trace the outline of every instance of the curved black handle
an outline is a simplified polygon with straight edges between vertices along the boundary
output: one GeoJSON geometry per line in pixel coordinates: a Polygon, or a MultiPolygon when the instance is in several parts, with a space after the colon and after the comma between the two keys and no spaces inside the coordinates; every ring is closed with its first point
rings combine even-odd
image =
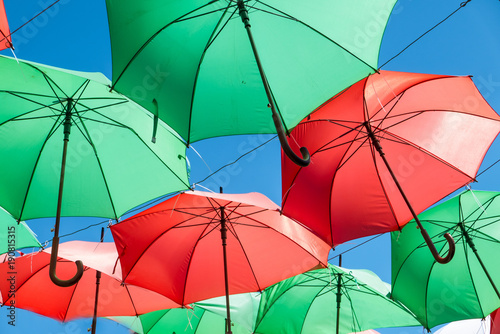
{"type": "Polygon", "coordinates": [[[76,262],[76,267],[77,271],[74,277],[68,280],[63,280],[58,278],[56,274],[56,269],[58,254],[59,238],[54,236],[52,243],[51,256],[49,270],[49,275],[53,283],[59,286],[64,287],[68,287],[73,285],[77,283],[81,278],[83,274],[84,270],[82,261],[78,260],[76,262]]]}
{"type": "Polygon", "coordinates": [[[444,236],[448,243],[449,247],[448,253],[446,257],[441,257],[438,252],[435,246],[427,232],[422,226],[418,220],[415,220],[419,226],[422,235],[427,245],[433,256],[438,263],[444,264],[450,262],[453,257],[455,253],[455,243],[453,237],[449,233],[445,233],[444,236]]]}
{"type": "Polygon", "coordinates": [[[271,107],[272,111],[272,116],[281,146],[284,152],[289,159],[296,164],[302,167],[308,166],[310,162],[310,155],[308,149],[305,147],[300,147],[300,151],[302,155],[302,158],[295,154],[295,153],[291,148],[286,137],[285,131],[281,122],[280,118],[275,110],[275,108],[271,107]]]}

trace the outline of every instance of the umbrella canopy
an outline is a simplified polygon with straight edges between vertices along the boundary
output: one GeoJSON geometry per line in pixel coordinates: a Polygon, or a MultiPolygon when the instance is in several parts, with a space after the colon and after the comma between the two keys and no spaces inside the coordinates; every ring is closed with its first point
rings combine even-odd
{"type": "Polygon", "coordinates": [[[0,82],[0,104],[2,108],[0,115],[0,160],[6,162],[0,165],[0,204],[18,220],[46,217],[57,217],[53,247],[57,256],[58,233],[60,216],[84,216],[103,217],[115,219],[131,208],[168,193],[189,188],[185,158],[186,146],[171,129],[161,123],[157,130],[155,143],[151,142],[151,114],[122,95],[109,91],[109,82],[101,73],[82,73],[16,60],[6,57],[0,57],[0,70],[3,76],[10,78],[0,82]]]}
{"type": "MultiPolygon", "coordinates": [[[[70,287],[61,287],[52,283],[48,275],[50,256],[47,251],[32,253],[16,258],[13,264],[8,262],[0,264],[0,277],[11,278],[0,280],[0,289],[3,305],[7,306],[13,303],[14,307],[25,309],[61,321],[69,321],[77,318],[92,317],[94,312],[96,283],[96,270],[85,265],[83,277],[74,285],[70,287]]],[[[75,241],[60,244],[61,254],[80,259],[86,263],[96,264],[102,274],[99,287],[99,298],[97,308],[97,316],[113,316],[126,315],[133,316],[166,308],[180,307],[175,302],[157,293],[140,287],[129,285],[123,285],[117,276],[121,273],[118,265],[115,275],[113,269],[117,261],[117,253],[113,243],[99,243],[75,241]]],[[[61,277],[65,278],[73,274],[75,263],[59,256],[58,261],[58,268],[61,277]]]]}
{"type": "Polygon", "coordinates": [[[411,218],[453,191],[473,180],[485,154],[500,130],[500,118],[481,96],[470,77],[460,77],[385,71],[365,78],[331,99],[309,116],[291,132],[298,145],[305,145],[311,149],[311,166],[302,168],[282,158],[283,213],[301,222],[313,230],[332,246],[357,238],[401,229],[411,218]]]}
{"type": "Polygon", "coordinates": [[[35,235],[27,225],[23,222],[18,223],[11,215],[1,208],[0,209],[0,228],[2,229],[2,233],[0,233],[0,254],[7,253],[13,256],[13,250],[20,249],[31,247],[41,247],[40,243],[37,239],[35,235]]]}
{"type": "Polygon", "coordinates": [[[301,225],[280,214],[279,207],[263,195],[257,193],[241,194],[218,194],[196,191],[182,193],[112,226],[111,230],[120,256],[124,281],[156,291],[183,305],[209,298],[225,295],[229,313],[229,293],[233,294],[260,290],[283,279],[319,266],[326,266],[330,247],[301,225]]]}
{"type": "Polygon", "coordinates": [[[415,316],[399,303],[388,298],[390,286],[382,281],[372,272],[365,270],[351,270],[331,265],[327,268],[307,272],[280,282],[266,289],[262,294],[254,333],[302,333],[345,333],[357,332],[368,329],[385,327],[416,326],[420,325],[415,316]]]}
{"type": "Polygon", "coordinates": [[[282,145],[286,145],[285,132],[295,126],[300,120],[334,94],[376,70],[381,39],[395,0],[372,1],[368,0],[316,1],[312,4],[304,1],[242,1],[137,1],[107,0],[113,63],[113,87],[153,112],[171,126],[189,143],[210,137],[240,134],[279,133],[282,145]]]}
{"type": "MultiPolygon", "coordinates": [[[[438,240],[443,233],[450,233],[456,241],[456,254],[452,261],[443,266],[436,266],[434,258],[423,249],[421,239],[413,221],[404,228],[401,233],[392,232],[392,298],[398,300],[411,309],[427,329],[443,323],[459,320],[485,317],[500,306],[500,269],[498,265],[498,255],[500,251],[500,192],[474,191],[468,190],[420,214],[419,218],[432,237],[438,240]]],[[[444,243],[436,241],[439,249],[444,243]]]]}
{"type": "MultiPolygon", "coordinates": [[[[226,325],[226,319],[221,316],[194,305],[192,309],[172,309],[155,311],[135,317],[108,317],[111,319],[129,328],[139,334],[156,334],[173,333],[200,334],[223,333],[226,325]]],[[[236,323],[232,323],[232,332],[236,334],[249,334],[252,333],[236,323]]]]}
{"type": "Polygon", "coordinates": [[[491,334],[491,320],[489,316],[484,319],[471,319],[452,322],[445,326],[434,332],[436,334],[491,334]]]}
{"type": "Polygon", "coordinates": [[[5,10],[4,1],[0,0],[0,50],[3,50],[9,48],[13,48],[10,34],[10,29],[8,23],[7,16],[5,10]]]}

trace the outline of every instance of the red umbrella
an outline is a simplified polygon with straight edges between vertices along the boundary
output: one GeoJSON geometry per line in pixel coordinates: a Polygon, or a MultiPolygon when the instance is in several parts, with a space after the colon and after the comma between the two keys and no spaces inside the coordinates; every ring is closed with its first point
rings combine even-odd
{"type": "Polygon", "coordinates": [[[0,0],[0,50],[2,50],[13,47],[12,44],[9,27],[5,10],[4,1],[0,0]]]}
{"type": "MultiPolygon", "coordinates": [[[[283,213],[301,222],[313,230],[332,246],[357,238],[400,229],[418,213],[457,189],[473,181],[484,155],[500,130],[500,118],[481,96],[470,77],[461,77],[383,71],[365,78],[331,99],[300,123],[292,132],[294,145],[307,146],[311,153],[311,166],[302,168],[282,158],[283,197],[283,213]]],[[[445,235],[450,243],[450,251],[445,259],[439,257],[433,245],[428,243],[439,262],[448,262],[453,255],[452,238],[445,235]]],[[[422,233],[426,239],[426,231],[421,229],[422,233]]]]}
{"type": "MultiPolygon", "coordinates": [[[[68,321],[78,318],[93,317],[94,313],[96,285],[96,270],[87,266],[87,264],[95,265],[102,274],[100,281],[97,317],[128,315],[134,316],[161,309],[179,307],[177,303],[159,294],[140,287],[129,285],[123,285],[118,278],[121,274],[119,266],[113,270],[117,262],[117,256],[116,249],[113,243],[100,243],[76,241],[59,244],[59,255],[77,258],[84,262],[84,273],[81,280],[73,286],[67,287],[61,287],[52,283],[48,274],[50,259],[50,249],[42,252],[34,253],[15,258],[15,261],[0,263],[0,277],[9,279],[0,279],[0,291],[3,298],[2,304],[8,306],[14,303],[15,307],[25,309],[61,321],[68,321]]],[[[63,277],[73,277],[75,262],[59,256],[58,261],[58,273],[63,277]]]]}
{"type": "Polygon", "coordinates": [[[111,229],[120,257],[124,281],[156,291],[183,305],[213,297],[226,295],[228,310],[228,324],[230,321],[228,295],[253,291],[260,291],[271,284],[319,266],[325,268],[330,247],[303,226],[279,213],[279,207],[263,195],[257,193],[241,194],[219,194],[196,191],[190,191],[171,198],[115,225],[111,229]]]}
{"type": "Polygon", "coordinates": [[[490,314],[491,323],[490,326],[491,334],[500,334],[500,309],[498,309],[494,311],[490,314]]]}

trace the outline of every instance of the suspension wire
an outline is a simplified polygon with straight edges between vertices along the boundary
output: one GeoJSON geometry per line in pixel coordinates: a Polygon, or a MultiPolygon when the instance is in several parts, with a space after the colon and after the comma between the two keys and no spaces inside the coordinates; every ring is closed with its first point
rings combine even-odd
{"type": "MultiPolygon", "coordinates": [[[[227,164],[223,166],[216,171],[211,174],[201,181],[194,184],[198,184],[205,181],[221,170],[237,162],[242,158],[277,138],[277,136],[275,136],[258,146],[245,153],[238,158],[234,161],[227,164]]],[[[145,208],[152,205],[162,201],[167,198],[176,195],[181,192],[176,192],[174,193],[170,194],[159,197],[154,200],[147,203],[141,205],[128,211],[126,214],[130,214],[137,211],[141,211],[145,208]]],[[[67,237],[86,230],[93,227],[108,223],[109,219],[98,223],[91,224],[85,227],[80,229],[61,236],[59,237],[62,238],[67,237]]]]}
{"type": "Polygon", "coordinates": [[[385,233],[383,233],[375,236],[359,244],[332,257],[327,259],[329,262],[340,256],[361,246],[383,235],[385,235],[385,233]]]}
{"type": "Polygon", "coordinates": [[[11,36],[19,30],[42,14],[53,6],[61,0],[56,0],[56,1],[43,10],[41,12],[37,14],[29,20],[13,31],[8,35],[1,39],[0,42],[4,41],[5,40],[9,37],[11,36]]]}
{"type": "Polygon", "coordinates": [[[239,157],[235,160],[221,167],[214,172],[210,174],[202,180],[198,182],[194,183],[197,184],[202,183],[223,169],[227,167],[236,163],[245,156],[253,152],[258,149],[267,144],[273,140],[277,138],[277,136],[275,136],[260,145],[250,150],[239,157]]]}
{"type": "Polygon", "coordinates": [[[419,40],[438,26],[443,23],[456,13],[461,9],[467,5],[471,0],[467,0],[467,1],[462,2],[459,7],[445,18],[439,22],[420,36],[408,45],[397,54],[391,58],[379,67],[379,69],[380,69],[386,65],[400,55],[419,40]]]}
{"type": "Polygon", "coordinates": [[[476,179],[478,177],[487,171],[495,165],[500,162],[500,159],[498,160],[482,171],[476,175],[476,179]]]}

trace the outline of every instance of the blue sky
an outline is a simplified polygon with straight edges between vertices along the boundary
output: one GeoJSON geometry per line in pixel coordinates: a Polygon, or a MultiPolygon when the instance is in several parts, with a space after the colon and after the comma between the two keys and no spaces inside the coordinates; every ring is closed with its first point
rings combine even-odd
{"type": "MultiPolygon", "coordinates": [[[[472,0],[455,14],[382,68],[388,70],[456,75],[470,75],[485,98],[495,110],[500,111],[500,4],[498,0],[472,0]]],[[[104,0],[62,0],[38,18],[13,35],[13,41],[18,58],[69,69],[101,72],[111,78],[111,57],[105,4],[104,0]]],[[[202,186],[217,191],[219,186],[223,186],[225,192],[230,193],[257,191],[265,194],[278,204],[281,200],[280,153],[276,138],[203,182],[196,188],[202,190],[202,186]]],[[[379,64],[383,64],[414,40],[458,8],[463,1],[401,0],[396,6],[387,27],[381,49],[379,64]]],[[[222,166],[235,160],[249,150],[269,140],[273,136],[242,136],[238,137],[206,140],[192,145],[203,159],[190,148],[188,154],[191,165],[191,183],[199,182],[222,166]]],[[[66,333],[70,334],[85,333],[90,326],[90,318],[65,324],[18,309],[15,329],[7,325],[6,310],[0,307],[0,333],[19,333],[38,332],[55,334],[66,333]]],[[[343,266],[350,268],[363,268],[372,270],[386,282],[390,282],[390,243],[387,234],[343,255],[343,266]]],[[[49,0],[4,0],[11,30],[15,29],[53,2],[49,0]]],[[[495,166],[477,178],[478,182],[471,185],[474,190],[500,190],[499,166],[495,166]]],[[[61,223],[61,235],[73,232],[83,227],[102,220],[64,219],[61,223]]],[[[50,229],[53,222],[44,220],[29,224],[41,241],[50,240],[52,236],[50,229]]],[[[99,225],[62,239],[63,242],[75,239],[97,241],[100,233],[99,225]]],[[[480,171],[489,166],[500,158],[500,142],[498,138],[486,156],[480,171]]],[[[98,332],[128,333],[126,329],[108,320],[98,320],[98,332]]],[[[422,327],[415,328],[385,329],[379,332],[406,334],[422,332],[422,327]]],[[[370,238],[349,242],[337,248],[333,255],[353,247],[370,238]]],[[[104,240],[111,241],[109,230],[104,240]]],[[[12,55],[9,49],[2,54],[12,55]]],[[[378,17],[374,14],[375,23],[378,17]]]]}

